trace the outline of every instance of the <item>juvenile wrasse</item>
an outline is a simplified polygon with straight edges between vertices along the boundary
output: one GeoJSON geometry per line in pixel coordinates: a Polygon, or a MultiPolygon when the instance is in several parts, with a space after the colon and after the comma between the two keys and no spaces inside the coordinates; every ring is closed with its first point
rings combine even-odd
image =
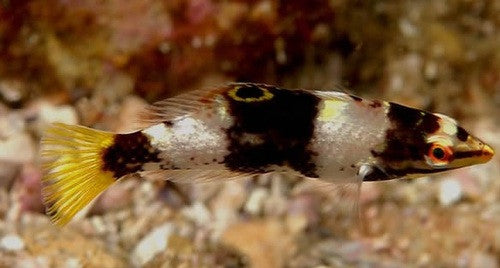
{"type": "Polygon", "coordinates": [[[362,99],[345,93],[307,90],[291,90],[262,84],[234,83],[225,86],[191,92],[156,103],[147,109],[141,121],[149,127],[132,133],[118,134],[72,125],[57,123],[48,128],[42,140],[45,173],[42,192],[47,211],[55,223],[63,226],[80,210],[104,190],[121,178],[133,174],[137,174],[176,181],[198,181],[225,180],[272,172],[283,172],[328,182],[354,182],[387,180],[399,178],[416,178],[423,175],[487,162],[494,154],[493,149],[456,124],[455,120],[441,114],[431,113],[389,102],[362,99]]]}

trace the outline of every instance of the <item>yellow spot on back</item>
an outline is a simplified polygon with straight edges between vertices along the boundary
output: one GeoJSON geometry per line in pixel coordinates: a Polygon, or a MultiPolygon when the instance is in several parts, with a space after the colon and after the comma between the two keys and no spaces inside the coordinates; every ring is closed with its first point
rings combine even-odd
{"type": "Polygon", "coordinates": [[[327,100],[324,100],[323,103],[324,107],[320,110],[319,117],[318,117],[320,121],[330,121],[338,117],[341,113],[348,103],[342,100],[338,99],[331,99],[327,100]]]}
{"type": "Polygon", "coordinates": [[[228,92],[228,96],[237,101],[246,102],[256,102],[273,99],[274,95],[266,89],[261,87],[256,87],[261,90],[262,90],[262,96],[258,97],[259,98],[253,97],[243,98],[238,96],[237,94],[241,86],[236,86],[228,92]]]}

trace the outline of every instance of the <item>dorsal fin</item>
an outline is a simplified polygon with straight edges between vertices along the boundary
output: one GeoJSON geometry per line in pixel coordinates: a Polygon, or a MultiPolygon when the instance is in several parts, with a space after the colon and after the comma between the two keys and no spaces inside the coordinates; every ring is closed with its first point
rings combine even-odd
{"type": "MultiPolygon", "coordinates": [[[[344,101],[352,100],[351,99],[350,95],[342,92],[336,91],[304,90],[306,89],[287,89],[259,83],[251,83],[237,82],[233,83],[230,83],[220,86],[196,90],[181,94],[174,97],[159,101],[147,107],[144,112],[142,112],[138,123],[144,127],[164,122],[173,120],[180,117],[187,116],[205,109],[209,106],[213,105],[217,100],[217,96],[235,87],[240,86],[251,85],[259,87],[270,88],[284,90],[299,90],[308,92],[315,95],[319,98],[324,99],[334,99],[344,101]]],[[[335,89],[342,89],[340,86],[335,89]]]]}
{"type": "Polygon", "coordinates": [[[320,98],[326,100],[330,100],[332,99],[344,101],[350,101],[351,99],[350,95],[346,93],[335,91],[324,91],[316,90],[312,90],[308,92],[310,92],[320,98]]]}
{"type": "Polygon", "coordinates": [[[214,97],[227,89],[228,85],[223,86],[200,89],[181,94],[171,98],[156,102],[153,104],[148,106],[140,115],[140,123],[147,126],[167,121],[170,121],[179,117],[186,116],[200,111],[212,104],[215,98],[214,97]]]}

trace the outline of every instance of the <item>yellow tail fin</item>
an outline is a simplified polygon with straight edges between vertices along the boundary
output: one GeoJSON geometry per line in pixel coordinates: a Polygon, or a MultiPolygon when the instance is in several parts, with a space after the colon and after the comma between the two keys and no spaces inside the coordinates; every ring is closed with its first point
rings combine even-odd
{"type": "Polygon", "coordinates": [[[52,221],[61,226],[69,222],[75,214],[116,181],[112,172],[103,170],[103,151],[113,144],[115,134],[91,129],[86,127],[57,123],[51,125],[46,131],[45,135],[42,139],[42,156],[44,160],[44,168],[45,174],[42,180],[43,184],[42,193],[47,214],[51,217],[52,221]]]}

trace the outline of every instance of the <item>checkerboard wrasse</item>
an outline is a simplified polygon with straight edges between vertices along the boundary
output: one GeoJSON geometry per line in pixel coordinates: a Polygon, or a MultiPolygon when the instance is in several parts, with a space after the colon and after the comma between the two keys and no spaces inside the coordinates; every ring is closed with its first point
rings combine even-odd
{"type": "Polygon", "coordinates": [[[134,133],[118,134],[78,126],[55,123],[48,128],[42,140],[42,155],[44,159],[43,197],[47,212],[55,223],[63,225],[92,200],[119,179],[131,174],[137,174],[181,182],[220,181],[273,172],[288,173],[331,183],[373,181],[420,177],[424,175],[487,162],[494,154],[492,148],[470,134],[449,117],[383,101],[367,100],[341,92],[286,89],[268,85],[248,83],[235,83],[224,86],[190,92],[149,106],[140,120],[148,126],[134,133]]]}

